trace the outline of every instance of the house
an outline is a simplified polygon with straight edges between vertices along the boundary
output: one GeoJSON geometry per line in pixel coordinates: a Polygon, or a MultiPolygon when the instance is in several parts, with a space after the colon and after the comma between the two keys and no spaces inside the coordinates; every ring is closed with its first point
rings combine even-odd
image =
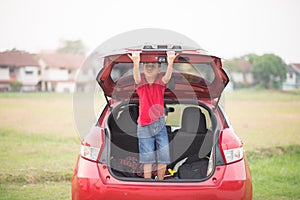
{"type": "Polygon", "coordinates": [[[37,55],[21,51],[7,51],[3,52],[0,52],[0,91],[9,91],[13,90],[28,91],[38,91],[38,86],[40,71],[40,67],[38,62],[37,55]],[[19,88],[14,88],[16,86],[19,88]]]}
{"type": "Polygon", "coordinates": [[[225,63],[224,65],[228,72],[229,76],[231,80],[231,84],[233,84],[233,88],[247,87],[253,85],[254,83],[253,74],[252,76],[251,69],[252,65],[248,60],[240,59],[236,59],[232,60],[223,62],[225,63]]]}
{"type": "MultiPolygon", "coordinates": [[[[73,92],[75,89],[75,82],[76,76],[81,66],[85,59],[83,55],[64,54],[54,53],[55,52],[49,53],[33,54],[21,51],[8,51],[4,52],[0,52],[0,91],[31,91],[64,92],[73,92]]],[[[85,80],[86,77],[82,76],[85,80]]]]}
{"type": "Polygon", "coordinates": [[[102,55],[97,52],[93,52],[84,62],[76,76],[76,91],[79,92],[95,92],[95,89],[99,89],[98,84],[95,80],[96,80],[96,76],[99,71],[99,68],[102,67],[103,63],[103,55],[102,55]]]}
{"type": "Polygon", "coordinates": [[[74,92],[75,88],[75,81],[76,75],[85,59],[84,55],[65,54],[53,53],[40,53],[39,56],[39,63],[41,67],[41,72],[40,85],[42,91],[57,92],[74,92]]]}
{"type": "Polygon", "coordinates": [[[287,66],[287,75],[286,80],[283,84],[282,89],[286,91],[290,90],[299,89],[300,89],[300,63],[293,63],[287,66]]]}

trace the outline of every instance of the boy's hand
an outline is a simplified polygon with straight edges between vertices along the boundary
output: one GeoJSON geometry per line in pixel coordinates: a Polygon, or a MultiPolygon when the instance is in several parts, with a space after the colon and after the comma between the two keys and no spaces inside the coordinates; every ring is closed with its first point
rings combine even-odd
{"type": "Polygon", "coordinates": [[[133,61],[133,77],[136,84],[139,84],[141,80],[141,78],[139,70],[140,54],[142,52],[138,51],[133,51],[132,54],[133,55],[127,54],[129,58],[133,61]]]}
{"type": "Polygon", "coordinates": [[[173,63],[175,59],[179,54],[176,54],[175,51],[167,51],[167,60],[168,64],[173,64],[173,63]]]}
{"type": "Polygon", "coordinates": [[[129,58],[133,61],[134,64],[139,64],[140,60],[140,51],[133,51],[132,54],[133,55],[127,54],[129,58]]]}
{"type": "Polygon", "coordinates": [[[176,54],[175,51],[167,51],[167,58],[168,66],[165,74],[162,78],[163,83],[166,84],[168,83],[171,78],[172,74],[173,63],[175,59],[179,54],[176,54]]]}

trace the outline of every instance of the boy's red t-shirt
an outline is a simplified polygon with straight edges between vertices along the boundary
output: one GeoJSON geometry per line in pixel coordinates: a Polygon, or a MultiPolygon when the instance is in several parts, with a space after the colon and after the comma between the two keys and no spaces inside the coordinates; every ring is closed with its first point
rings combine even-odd
{"type": "Polygon", "coordinates": [[[159,75],[156,79],[153,84],[149,84],[146,79],[144,75],[141,75],[141,81],[136,87],[137,94],[139,95],[139,114],[138,123],[142,126],[148,125],[156,121],[162,116],[164,116],[164,93],[166,86],[167,85],[162,82],[162,75],[159,75]]]}

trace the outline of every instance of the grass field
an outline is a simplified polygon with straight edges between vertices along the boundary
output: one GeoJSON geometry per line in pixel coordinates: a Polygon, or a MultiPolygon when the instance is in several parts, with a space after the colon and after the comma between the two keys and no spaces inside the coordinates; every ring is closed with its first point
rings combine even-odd
{"type": "Polygon", "coordinates": [[[244,142],[246,147],[246,150],[251,151],[262,148],[267,148],[277,146],[285,146],[293,144],[300,145],[300,133],[299,135],[300,127],[300,94],[286,93],[271,91],[243,90],[225,94],[225,110],[236,132],[244,142]]]}
{"type": "Polygon", "coordinates": [[[71,185],[70,182],[73,169],[79,149],[79,139],[75,131],[74,126],[72,110],[72,95],[68,94],[31,94],[0,94],[0,156],[1,160],[0,171],[0,199],[71,199],[70,189],[71,185]]]}
{"type": "MultiPolygon", "coordinates": [[[[72,94],[66,94],[32,93],[18,94],[1,93],[0,99],[0,199],[71,199],[71,177],[79,149],[80,140],[76,131],[73,115],[72,94]]],[[[300,95],[268,91],[251,91],[244,90],[225,94],[225,109],[236,132],[245,143],[249,163],[252,173],[254,192],[254,199],[300,199],[299,187],[300,179],[298,171],[300,152],[300,95]]]]}

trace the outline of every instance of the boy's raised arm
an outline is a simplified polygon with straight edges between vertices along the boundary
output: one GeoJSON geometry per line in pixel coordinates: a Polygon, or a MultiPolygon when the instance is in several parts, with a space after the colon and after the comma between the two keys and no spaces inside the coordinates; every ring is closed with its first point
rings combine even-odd
{"type": "Polygon", "coordinates": [[[173,63],[175,59],[179,54],[175,54],[175,52],[173,51],[168,51],[167,54],[167,58],[168,66],[165,74],[162,78],[163,83],[166,84],[168,83],[171,78],[172,75],[173,63]]]}
{"type": "Polygon", "coordinates": [[[136,84],[139,84],[141,80],[140,72],[139,70],[140,56],[140,52],[133,52],[132,55],[127,54],[129,58],[133,61],[133,77],[136,84]]]}

